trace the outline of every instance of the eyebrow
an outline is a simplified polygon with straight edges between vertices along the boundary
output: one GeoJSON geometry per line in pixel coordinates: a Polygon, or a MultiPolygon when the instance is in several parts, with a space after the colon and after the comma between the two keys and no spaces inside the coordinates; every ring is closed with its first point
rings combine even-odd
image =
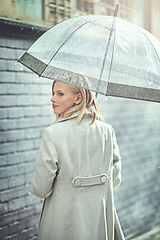
{"type": "MultiPolygon", "coordinates": [[[[64,90],[57,90],[56,92],[59,92],[64,90]]],[[[55,92],[54,90],[52,91],[55,92]]]]}

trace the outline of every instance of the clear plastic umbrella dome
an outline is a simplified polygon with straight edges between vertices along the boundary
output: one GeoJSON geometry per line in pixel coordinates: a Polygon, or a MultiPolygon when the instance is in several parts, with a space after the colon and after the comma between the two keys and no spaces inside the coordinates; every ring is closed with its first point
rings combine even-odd
{"type": "Polygon", "coordinates": [[[101,16],[90,15],[86,16],[80,16],[68,19],[54,26],[40,37],[18,61],[23,64],[39,75],[39,76],[68,83],[74,85],[91,89],[83,79],[88,78],[92,86],[93,91],[106,95],[123,97],[160,102],[160,42],[151,34],[145,30],[135,25],[116,17],[108,16],[101,16]]]}

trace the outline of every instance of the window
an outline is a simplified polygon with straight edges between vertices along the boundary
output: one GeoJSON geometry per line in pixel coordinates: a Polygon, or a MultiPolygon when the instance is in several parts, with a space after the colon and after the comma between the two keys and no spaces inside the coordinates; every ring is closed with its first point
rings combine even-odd
{"type": "Polygon", "coordinates": [[[93,14],[93,6],[94,8],[93,4],[93,0],[77,0],[77,9],[82,12],[93,14]]]}
{"type": "Polygon", "coordinates": [[[1,1],[0,16],[3,17],[19,20],[32,23],[41,23],[44,21],[43,6],[43,0],[3,0],[1,1]]]}

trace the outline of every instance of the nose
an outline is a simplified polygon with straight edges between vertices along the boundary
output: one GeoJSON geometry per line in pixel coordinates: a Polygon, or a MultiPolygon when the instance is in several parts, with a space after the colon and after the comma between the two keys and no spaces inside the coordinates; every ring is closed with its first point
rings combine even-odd
{"type": "Polygon", "coordinates": [[[55,102],[54,97],[55,96],[52,96],[50,100],[53,104],[54,100],[55,102]]]}

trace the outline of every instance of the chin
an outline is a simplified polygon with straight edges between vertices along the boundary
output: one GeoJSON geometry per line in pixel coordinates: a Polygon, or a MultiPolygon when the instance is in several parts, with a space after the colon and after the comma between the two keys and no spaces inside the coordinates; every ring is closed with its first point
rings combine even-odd
{"type": "Polygon", "coordinates": [[[59,115],[62,113],[59,113],[59,111],[54,110],[54,114],[59,115]]]}

